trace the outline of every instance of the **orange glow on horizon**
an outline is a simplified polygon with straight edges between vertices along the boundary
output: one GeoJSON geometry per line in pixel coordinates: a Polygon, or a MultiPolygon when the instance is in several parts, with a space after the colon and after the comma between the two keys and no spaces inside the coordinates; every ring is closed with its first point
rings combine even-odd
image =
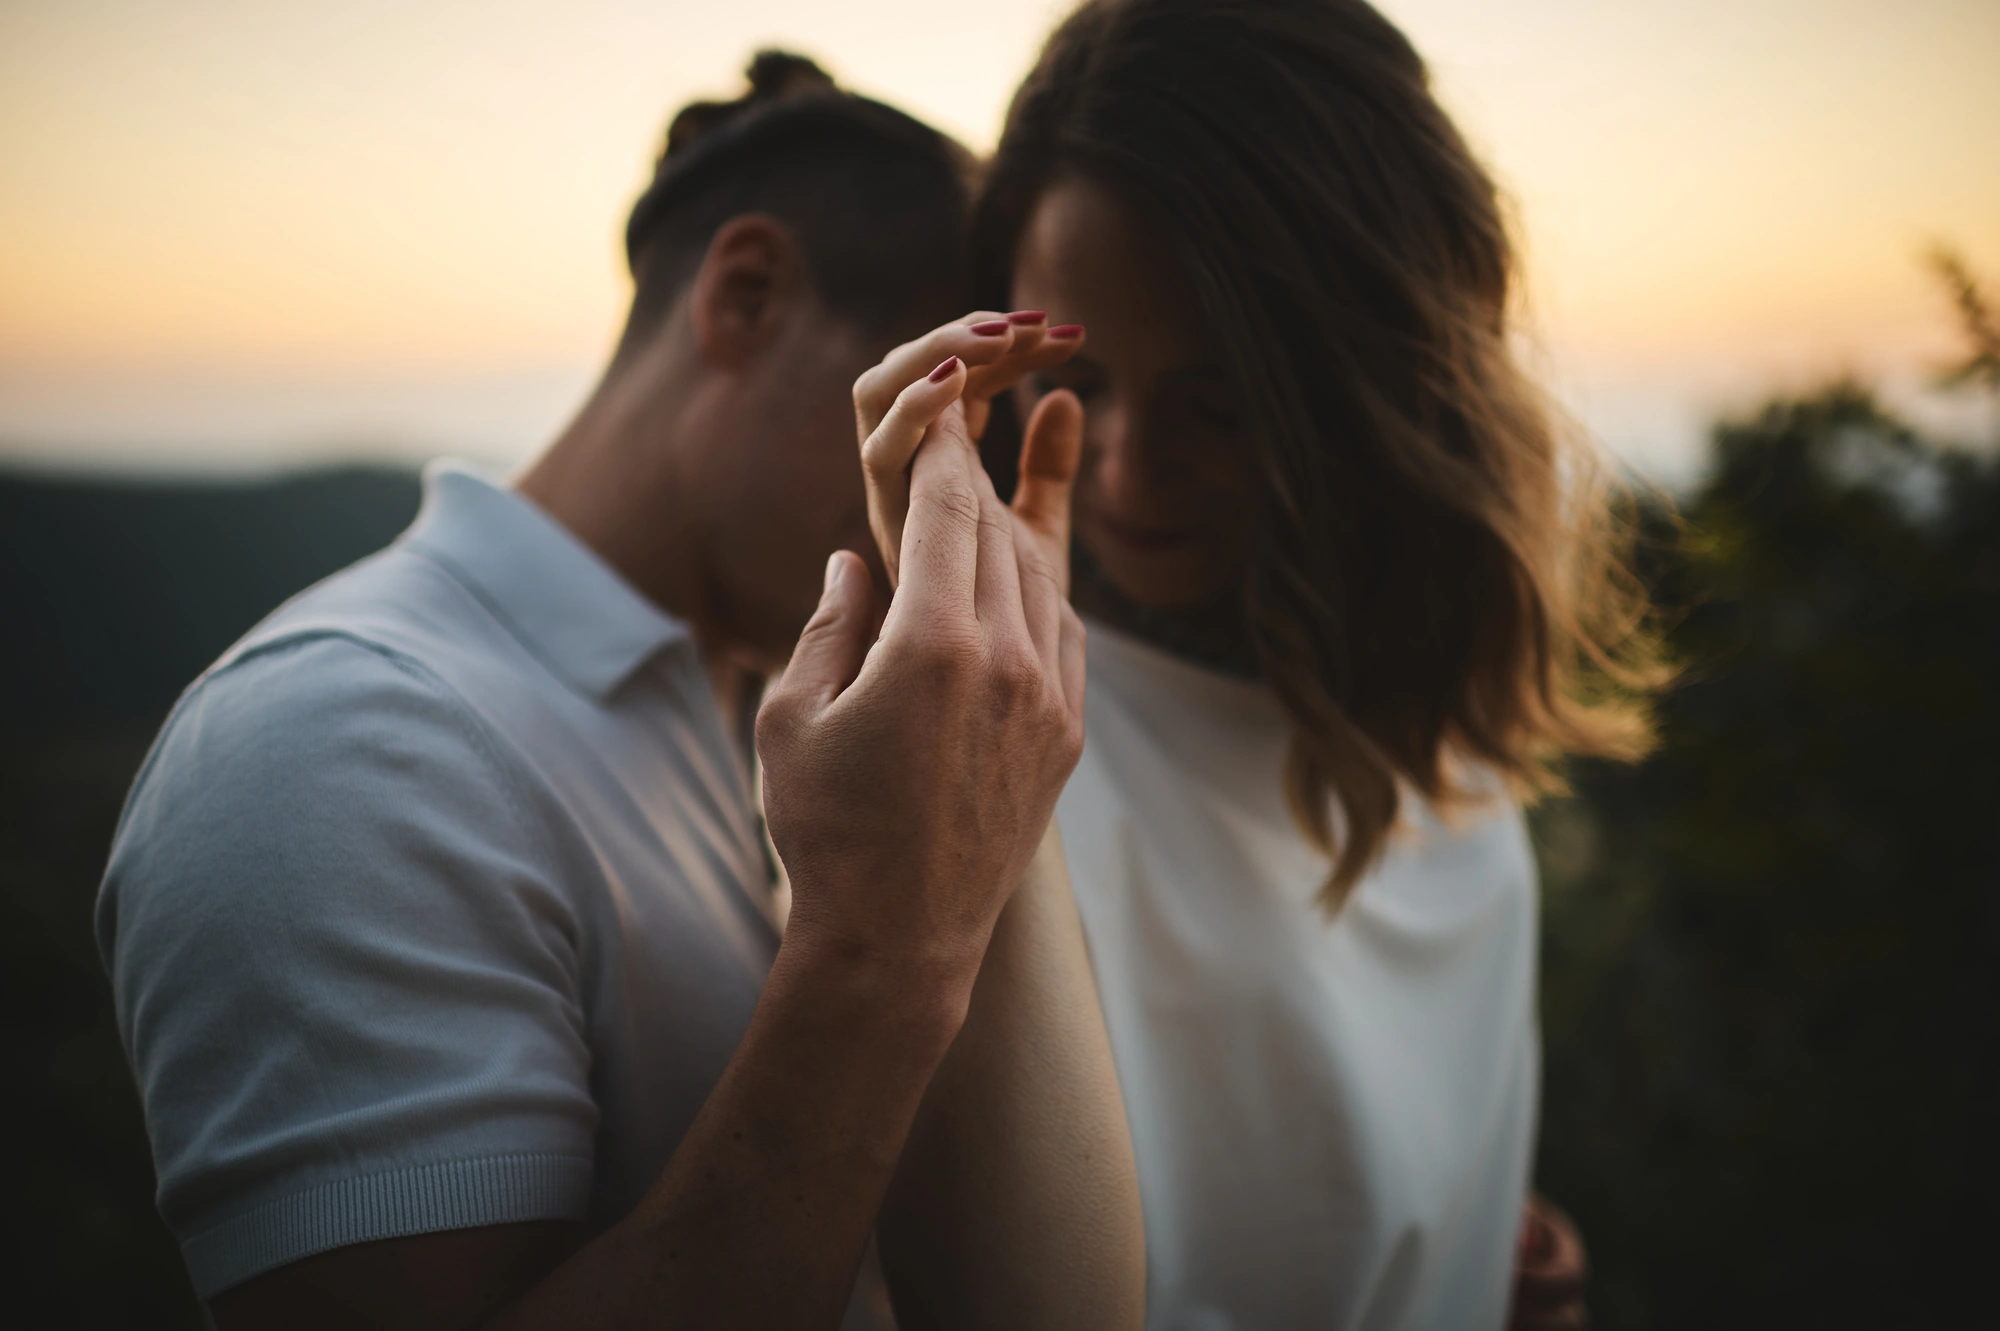
{"type": "MultiPolygon", "coordinates": [[[[1010,92],[1063,3],[952,12],[910,0],[751,0],[725,7],[582,3],[277,6],[246,0],[109,1],[93,6],[12,6],[0,14],[0,447],[34,435],[82,440],[130,426],[63,424],[72,388],[79,423],[110,387],[184,374],[204,382],[446,380],[529,374],[580,384],[613,338],[627,293],[617,236],[670,109],[698,94],[730,94],[750,50],[772,42],[811,52],[845,80],[989,148],[1010,92]]],[[[1954,240],[1983,272],[2000,275],[2000,5],[1986,0],[1713,0],[1610,6],[1579,0],[1391,0],[1384,5],[1431,61],[1440,92],[1515,200],[1530,261],[1532,317],[1554,355],[1579,372],[1688,379],[1698,364],[1903,366],[1937,354],[1950,325],[1916,258],[1933,237],[1954,240]]],[[[548,422],[535,420],[497,451],[519,453],[548,422]]],[[[160,440],[187,436],[163,418],[160,440]]]]}

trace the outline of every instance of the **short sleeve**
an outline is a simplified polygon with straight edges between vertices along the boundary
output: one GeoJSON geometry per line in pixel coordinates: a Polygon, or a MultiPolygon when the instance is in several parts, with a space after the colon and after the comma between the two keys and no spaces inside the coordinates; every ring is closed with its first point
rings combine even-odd
{"type": "Polygon", "coordinates": [[[129,797],[98,904],[98,935],[153,1143],[161,1212],[176,1235],[202,1298],[318,1251],[389,1237],[526,1220],[583,1218],[588,1206],[596,1119],[579,970],[584,955],[560,805],[539,791],[532,772],[447,687],[411,661],[350,638],[324,635],[263,648],[212,671],[177,706],[129,797]]]}

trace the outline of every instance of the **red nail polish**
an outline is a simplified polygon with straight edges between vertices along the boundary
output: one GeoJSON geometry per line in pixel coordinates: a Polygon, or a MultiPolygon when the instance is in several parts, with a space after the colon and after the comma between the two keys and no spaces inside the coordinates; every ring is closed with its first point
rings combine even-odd
{"type": "Polygon", "coordinates": [[[1064,339],[1077,337],[1084,332],[1084,326],[1079,324],[1068,324],[1049,329],[1046,335],[1050,338],[1064,339]]]}
{"type": "Polygon", "coordinates": [[[1007,317],[1008,322],[1015,325],[1030,325],[1041,322],[1047,317],[1045,311],[1039,310],[1023,310],[1010,313],[1007,317]]]}
{"type": "Polygon", "coordinates": [[[959,364],[959,358],[954,355],[936,367],[927,378],[933,383],[941,383],[951,376],[956,370],[959,364]]]}
{"type": "Polygon", "coordinates": [[[1009,327],[1009,322],[1003,319],[979,323],[970,326],[970,331],[976,335],[983,336],[993,336],[1006,332],[1009,327]]]}

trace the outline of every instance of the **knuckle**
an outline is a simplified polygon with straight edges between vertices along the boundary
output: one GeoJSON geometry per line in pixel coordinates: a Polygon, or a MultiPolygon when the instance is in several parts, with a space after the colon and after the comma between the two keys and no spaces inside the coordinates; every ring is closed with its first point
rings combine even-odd
{"type": "Polygon", "coordinates": [[[928,500],[945,520],[971,528],[975,527],[984,519],[983,506],[978,493],[971,485],[954,479],[937,486],[928,493],[928,500]]]}
{"type": "Polygon", "coordinates": [[[883,372],[881,366],[877,365],[864,372],[855,379],[852,388],[852,400],[858,412],[866,412],[878,395],[878,387],[883,372]]]}
{"type": "Polygon", "coordinates": [[[754,724],[754,743],[760,754],[782,749],[787,746],[796,729],[797,723],[796,709],[788,693],[781,684],[773,689],[759,709],[754,724]]]}
{"type": "Polygon", "coordinates": [[[880,428],[866,437],[861,446],[861,458],[864,469],[872,475],[879,476],[885,475],[890,471],[889,462],[891,451],[880,428]]]}
{"type": "Polygon", "coordinates": [[[956,626],[946,623],[934,623],[926,634],[911,644],[908,650],[911,666],[925,677],[953,680],[963,677],[977,661],[977,651],[970,633],[956,631],[956,626]]]}
{"type": "Polygon", "coordinates": [[[1023,549],[1019,562],[1022,579],[1035,583],[1045,595],[1060,596],[1061,586],[1060,574],[1053,560],[1032,544],[1023,549]]]}
{"type": "Polygon", "coordinates": [[[991,669],[994,694],[1012,707],[1022,707],[1037,701],[1046,690],[1039,662],[1031,652],[1016,644],[1010,644],[994,653],[991,669]]]}

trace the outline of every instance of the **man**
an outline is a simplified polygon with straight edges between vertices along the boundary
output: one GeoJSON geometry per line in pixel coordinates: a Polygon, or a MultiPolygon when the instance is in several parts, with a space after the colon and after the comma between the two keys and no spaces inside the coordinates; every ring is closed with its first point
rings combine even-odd
{"type": "MultiPolygon", "coordinates": [[[[871,550],[847,386],[897,340],[958,308],[962,160],[946,140],[889,108],[836,92],[808,61],[766,53],[742,102],[689,108],[627,230],[636,296],[618,353],[583,411],[510,493],[460,469],[432,468],[418,522],[392,548],[293,600],[223,656],[178,703],[128,800],[99,904],[99,935],[153,1139],[162,1208],[219,1326],[792,1326],[836,1321],[911,1126],[966,1017],[988,943],[1080,748],[1081,630],[1018,524],[1066,522],[1067,477],[1010,516],[977,466],[956,406],[963,369],[905,390],[924,410],[899,587],[886,615],[858,550],[871,550]],[[782,923],[754,801],[749,729],[757,678],[790,661],[755,722],[774,842],[789,872],[793,906],[782,923]]],[[[982,368],[981,392],[1064,355],[1027,314],[948,327],[911,353],[982,368]]],[[[1084,1252],[1113,1233],[1131,1160],[1056,1142],[1056,1152],[1111,1165],[1068,1182],[1080,1240],[1054,1215],[1044,1230],[1084,1252]]]]}

